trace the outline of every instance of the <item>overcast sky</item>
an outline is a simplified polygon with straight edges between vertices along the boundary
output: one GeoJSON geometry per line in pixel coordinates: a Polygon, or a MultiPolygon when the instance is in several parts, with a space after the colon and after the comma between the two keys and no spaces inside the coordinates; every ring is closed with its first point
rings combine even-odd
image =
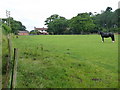
{"type": "Polygon", "coordinates": [[[71,17],[78,15],[76,14],[86,12],[90,12],[94,13],[95,12],[99,13],[102,11],[100,10],[105,10],[108,6],[113,8],[113,11],[117,9],[118,8],[118,4],[119,0],[1,0],[0,3],[0,18],[5,18],[6,16],[6,10],[12,11],[11,12],[11,17],[12,17],[16,20],[21,21],[26,27],[29,31],[34,29],[34,25],[36,27],[47,27],[43,25],[45,24],[44,22],[46,19],[47,18],[54,14],[57,14],[64,17],[68,19],[73,18],[71,17]]]}

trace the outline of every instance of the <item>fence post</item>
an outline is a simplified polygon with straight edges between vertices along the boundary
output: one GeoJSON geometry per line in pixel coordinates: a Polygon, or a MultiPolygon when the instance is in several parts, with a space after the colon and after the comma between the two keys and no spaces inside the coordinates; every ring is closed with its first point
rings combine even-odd
{"type": "Polygon", "coordinates": [[[14,48],[14,55],[13,66],[12,71],[11,84],[11,90],[13,90],[15,88],[16,80],[17,71],[17,67],[18,55],[18,49],[16,48],[14,48]]]}
{"type": "Polygon", "coordinates": [[[11,72],[10,74],[11,69],[11,65],[10,64],[12,56],[12,46],[11,41],[9,33],[7,36],[8,42],[8,55],[7,62],[6,73],[6,77],[5,82],[3,88],[8,88],[9,80],[10,80],[10,76],[11,72]]]}
{"type": "Polygon", "coordinates": [[[41,59],[43,60],[44,59],[43,54],[44,49],[42,43],[41,46],[41,59]]]}
{"type": "Polygon", "coordinates": [[[12,47],[10,35],[7,36],[8,40],[8,50],[9,56],[8,54],[8,59],[7,66],[8,64],[7,68],[7,71],[10,71],[11,66],[10,68],[10,63],[12,59],[12,47]]]}

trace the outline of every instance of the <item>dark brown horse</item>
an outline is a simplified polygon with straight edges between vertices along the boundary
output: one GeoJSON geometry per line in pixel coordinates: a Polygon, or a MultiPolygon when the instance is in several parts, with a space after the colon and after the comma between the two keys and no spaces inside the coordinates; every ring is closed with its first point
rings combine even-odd
{"type": "Polygon", "coordinates": [[[104,42],[104,38],[108,38],[111,37],[113,43],[115,41],[114,34],[110,32],[109,33],[105,33],[100,31],[98,33],[100,34],[102,38],[102,42],[104,42]]]}

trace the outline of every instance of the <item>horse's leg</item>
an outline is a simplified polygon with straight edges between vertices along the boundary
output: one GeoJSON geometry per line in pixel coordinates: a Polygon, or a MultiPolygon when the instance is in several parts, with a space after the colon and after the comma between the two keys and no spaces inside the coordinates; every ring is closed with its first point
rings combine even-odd
{"type": "Polygon", "coordinates": [[[102,37],[102,42],[104,42],[104,37],[102,37]]]}
{"type": "Polygon", "coordinates": [[[115,40],[114,35],[111,36],[112,42],[116,41],[115,40]]]}

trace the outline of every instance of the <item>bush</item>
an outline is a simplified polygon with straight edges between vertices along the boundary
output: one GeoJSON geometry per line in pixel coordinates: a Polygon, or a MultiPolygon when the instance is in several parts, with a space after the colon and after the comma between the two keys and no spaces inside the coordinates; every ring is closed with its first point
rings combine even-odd
{"type": "Polygon", "coordinates": [[[11,32],[11,28],[5,24],[2,24],[2,30],[3,34],[7,34],[11,32]]]}

